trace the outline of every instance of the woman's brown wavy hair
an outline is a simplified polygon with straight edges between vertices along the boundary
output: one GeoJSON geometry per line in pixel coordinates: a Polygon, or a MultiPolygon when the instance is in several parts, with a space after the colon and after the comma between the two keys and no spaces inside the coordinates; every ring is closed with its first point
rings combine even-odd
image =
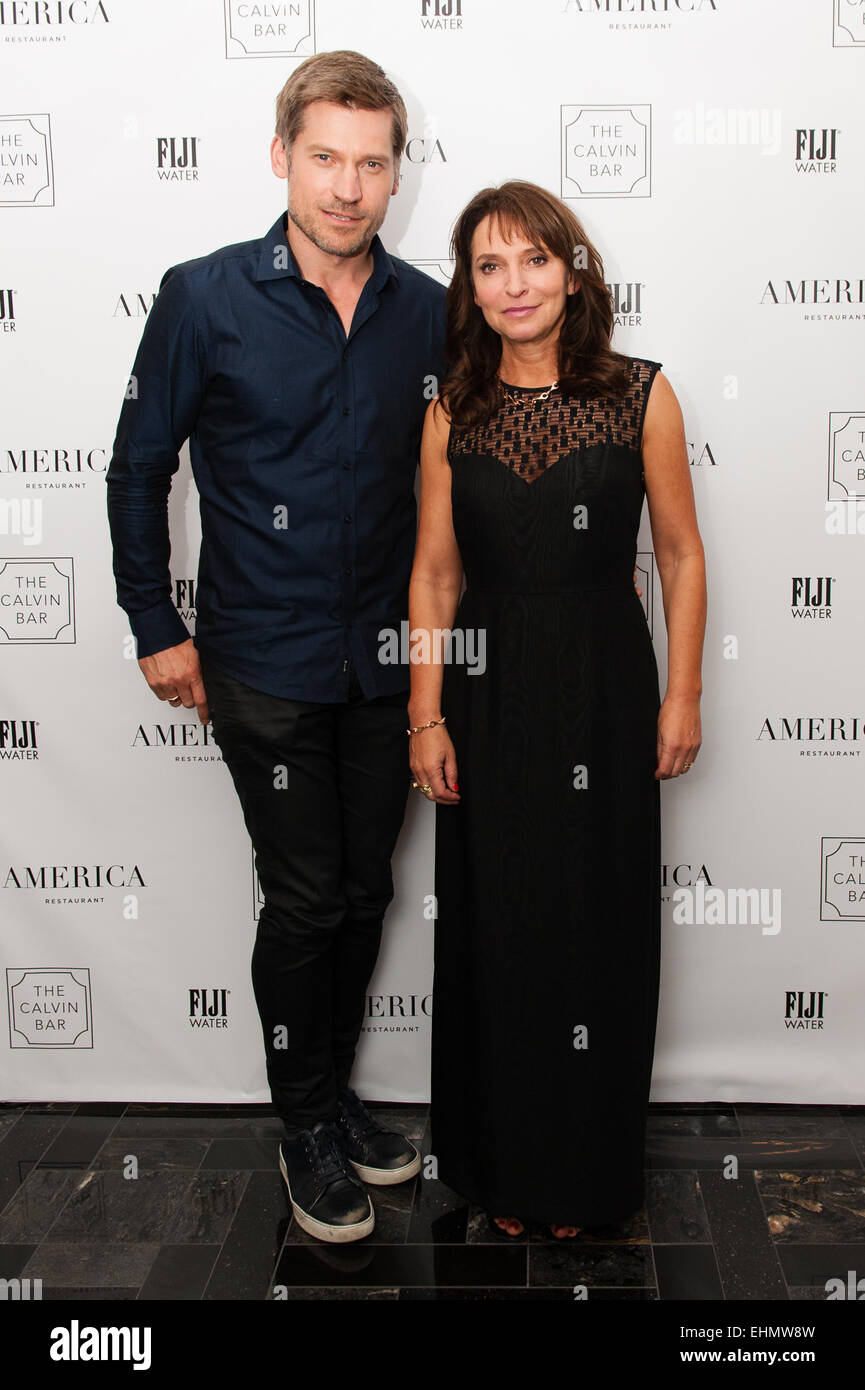
{"type": "Polygon", "coordinates": [[[509,240],[516,232],[578,271],[580,289],[566,298],[565,318],[560,331],[558,382],[564,392],[617,397],[624,395],[629,383],[628,359],[610,347],[613,324],[612,301],[605,283],[602,259],[577,218],[565,204],[541,187],[529,182],[512,180],[497,187],[488,187],[476,194],[457,219],[451,239],[451,254],[456,266],[446,297],[447,315],[446,353],[448,370],[439,395],[454,425],[466,427],[486,421],[494,410],[498,392],[498,369],[501,357],[501,338],[486,322],[474,299],[471,244],[476,227],[488,216],[497,221],[502,235],[509,240]]]}

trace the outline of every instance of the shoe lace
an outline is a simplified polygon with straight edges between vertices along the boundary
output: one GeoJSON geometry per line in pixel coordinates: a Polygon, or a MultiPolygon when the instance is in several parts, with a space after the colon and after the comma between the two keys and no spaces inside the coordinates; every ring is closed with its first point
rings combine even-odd
{"type": "Polygon", "coordinates": [[[364,1138],[370,1134],[378,1131],[379,1127],[360,1099],[354,1092],[349,1090],[341,1097],[341,1103],[351,1122],[353,1128],[360,1138],[364,1138]]]}
{"type": "Polygon", "coordinates": [[[341,1135],[337,1126],[331,1122],[320,1126],[315,1132],[309,1131],[307,1146],[316,1177],[323,1187],[336,1179],[348,1176],[345,1164],[345,1159],[340,1146],[341,1135]]]}

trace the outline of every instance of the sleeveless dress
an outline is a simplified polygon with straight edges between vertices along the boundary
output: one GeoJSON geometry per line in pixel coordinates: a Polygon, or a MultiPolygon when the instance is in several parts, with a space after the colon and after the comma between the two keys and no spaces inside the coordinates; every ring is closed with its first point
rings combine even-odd
{"type": "Polygon", "coordinates": [[[660,782],[654,778],[660,696],[655,652],[633,574],[644,491],[640,445],[646,401],[659,362],[630,358],[630,387],[624,399],[577,396],[513,386],[489,423],[451,432],[448,453],[452,474],[453,523],[467,582],[454,619],[450,661],[443,666],[442,709],[456,751],[460,804],[436,806],[436,899],[431,1079],[431,1147],[440,1181],[493,1214],[585,1227],[620,1222],[643,1205],[645,1125],[655,1039],[660,967],[660,782]],[[467,662],[457,644],[465,632],[467,662]]]}

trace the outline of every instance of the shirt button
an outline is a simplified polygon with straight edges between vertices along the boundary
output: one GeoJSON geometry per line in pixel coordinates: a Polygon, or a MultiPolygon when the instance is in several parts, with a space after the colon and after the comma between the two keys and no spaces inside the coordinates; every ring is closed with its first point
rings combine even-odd
{"type": "Polygon", "coordinates": [[[344,571],[345,575],[351,575],[352,573],[352,569],[347,567],[344,571]]]}
{"type": "Polygon", "coordinates": [[[343,467],[346,470],[350,469],[351,465],[349,462],[344,462],[343,467]]]}
{"type": "Polygon", "coordinates": [[[350,523],[352,519],[352,518],[350,514],[346,514],[344,517],[344,522],[346,523],[350,523]]]}
{"type": "Polygon", "coordinates": [[[344,407],[342,412],[343,416],[348,416],[350,413],[350,408],[346,407],[344,407]]]}

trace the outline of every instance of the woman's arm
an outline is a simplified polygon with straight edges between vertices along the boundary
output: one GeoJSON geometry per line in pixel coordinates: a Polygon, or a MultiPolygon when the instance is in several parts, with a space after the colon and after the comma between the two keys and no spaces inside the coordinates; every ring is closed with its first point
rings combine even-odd
{"type": "MultiPolygon", "coordinates": [[[[416,546],[409,588],[409,645],[418,629],[429,632],[429,651],[434,654],[441,649],[434,635],[450,629],[458,605],[463,579],[463,567],[453,527],[451,503],[451,471],[446,452],[451,427],[446,414],[437,396],[427,409],[421,445],[421,488],[416,546]]],[[[417,781],[431,785],[435,801],[459,802],[459,795],[449,789],[457,778],[453,746],[444,726],[438,725],[410,736],[410,762],[417,781]]],[[[408,707],[409,722],[412,727],[441,717],[442,664],[433,660],[427,663],[411,661],[410,670],[411,691],[408,707]]]]}
{"type": "Polygon", "coordinates": [[[681,409],[673,388],[661,371],[657,371],[647,403],[642,442],[643,467],[655,557],[661,581],[668,640],[668,681],[659,721],[658,764],[655,776],[665,778],[679,775],[685,763],[693,763],[701,743],[699,702],[702,691],[701,667],[706,615],[705,557],[698,527],[681,409]]]}

